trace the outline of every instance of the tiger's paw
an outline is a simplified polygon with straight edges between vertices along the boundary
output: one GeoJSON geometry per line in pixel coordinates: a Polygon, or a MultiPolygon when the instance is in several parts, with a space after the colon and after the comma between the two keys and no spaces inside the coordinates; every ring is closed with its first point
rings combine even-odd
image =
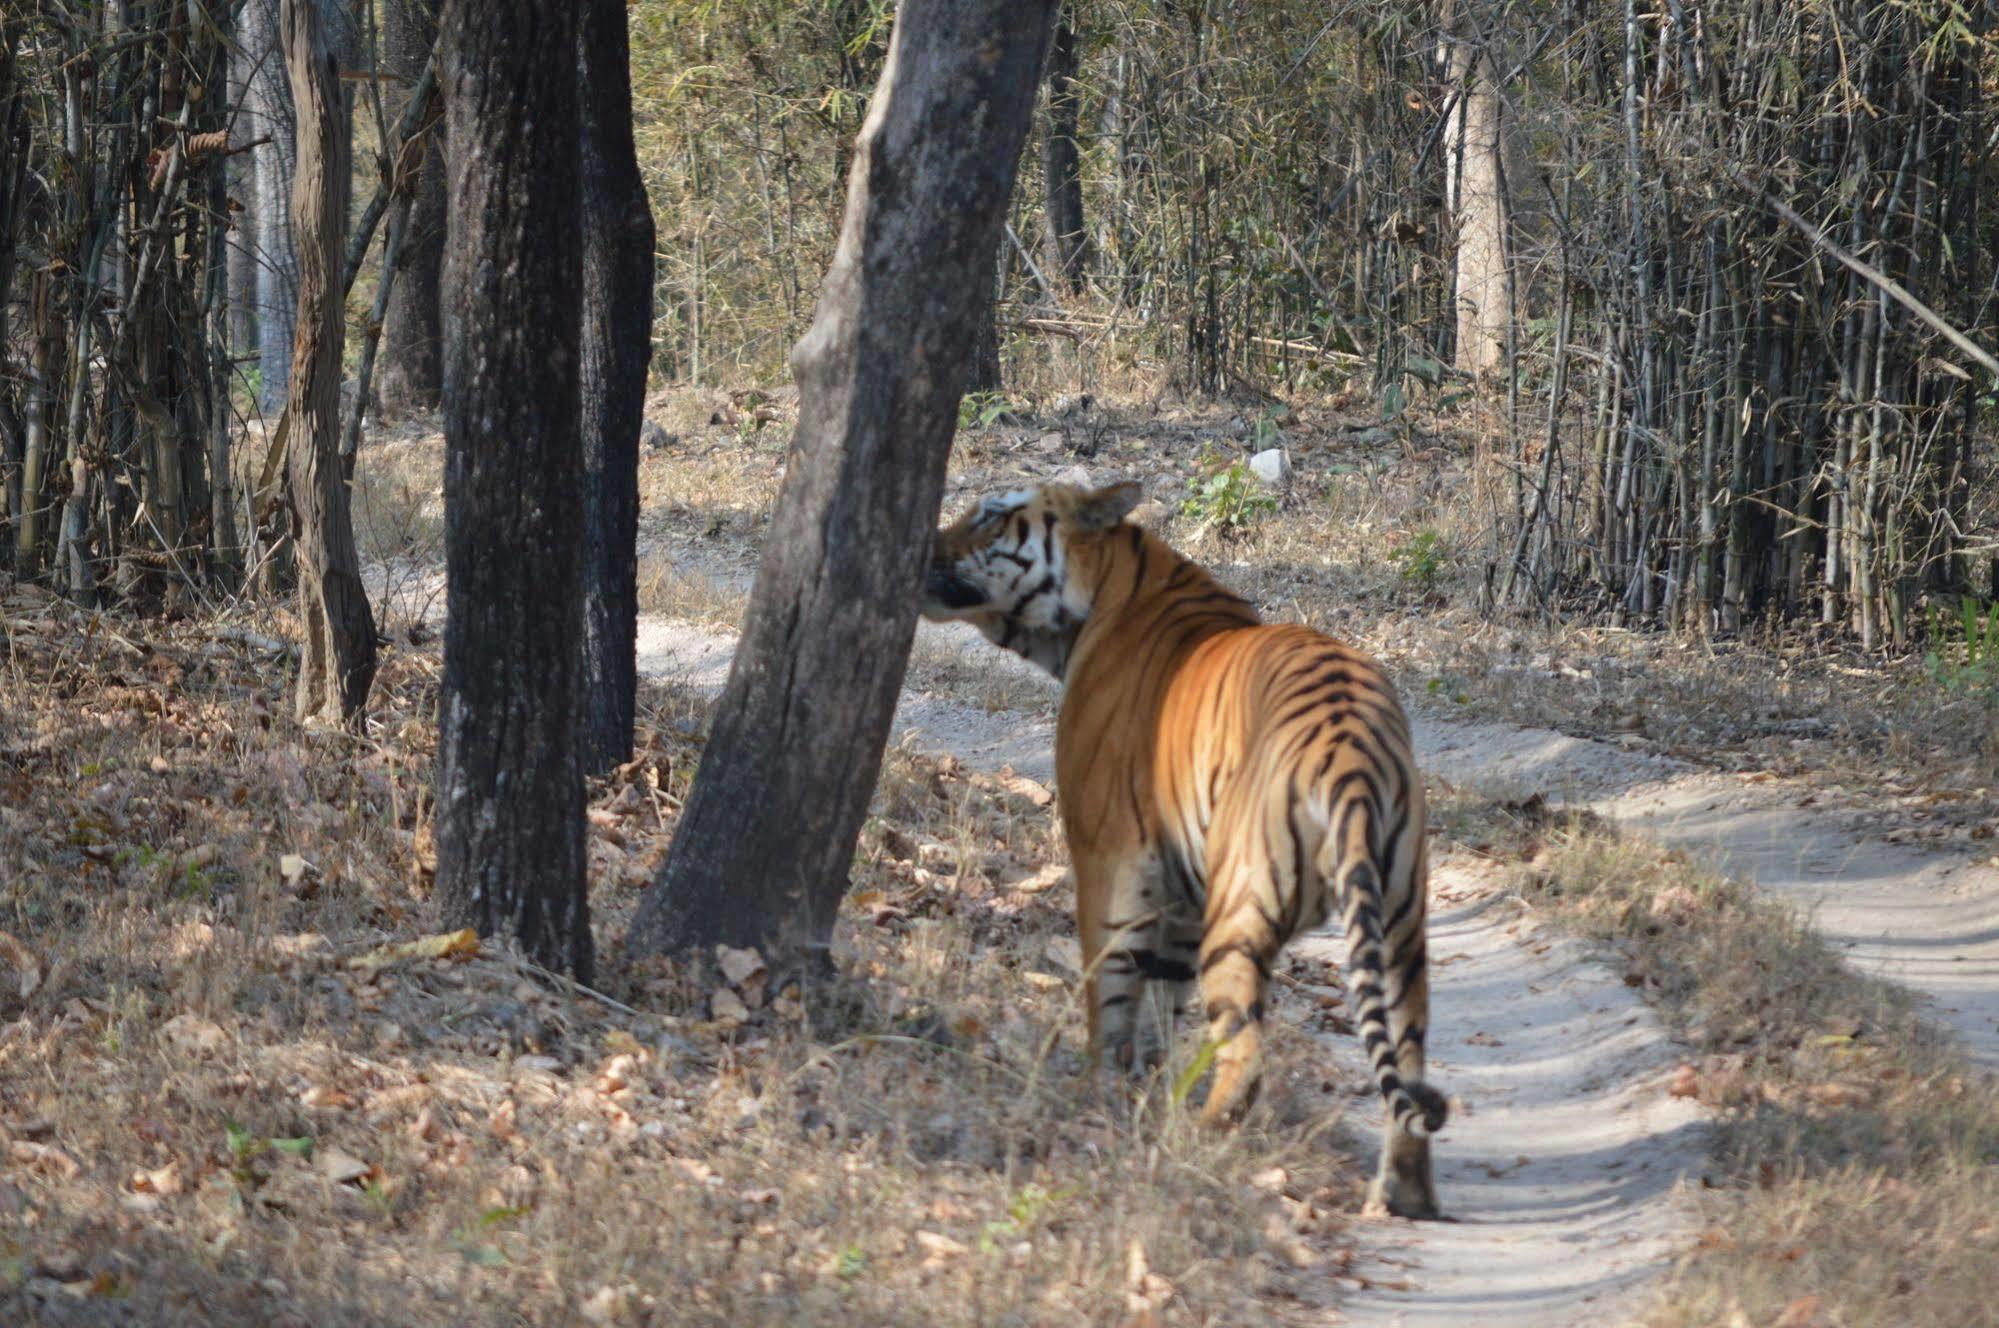
{"type": "Polygon", "coordinates": [[[1438,1220],[1442,1217],[1433,1186],[1426,1178],[1390,1176],[1376,1178],[1369,1186],[1362,1214],[1369,1217],[1391,1216],[1414,1220],[1438,1220]]]}

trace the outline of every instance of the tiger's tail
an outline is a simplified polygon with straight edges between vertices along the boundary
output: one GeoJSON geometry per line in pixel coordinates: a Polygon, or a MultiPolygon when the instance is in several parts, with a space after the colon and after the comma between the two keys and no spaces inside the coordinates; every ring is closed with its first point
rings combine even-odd
{"type": "MultiPolygon", "coordinates": [[[[1422,1139],[1442,1128],[1449,1110],[1442,1094],[1419,1078],[1404,1078],[1398,1066],[1398,1047],[1390,1032],[1390,1007],[1386,985],[1391,964],[1404,958],[1391,954],[1384,924],[1385,871],[1393,856],[1390,845],[1377,849],[1379,813],[1371,793],[1359,788],[1338,804],[1316,862],[1324,888],[1334,889],[1347,936],[1349,997],[1358,1032],[1391,1119],[1399,1132],[1422,1139]]],[[[1402,990],[1421,973],[1399,972],[1398,990],[1402,990]]],[[[1421,888],[1420,882],[1411,881],[1409,889],[1421,888]]]]}

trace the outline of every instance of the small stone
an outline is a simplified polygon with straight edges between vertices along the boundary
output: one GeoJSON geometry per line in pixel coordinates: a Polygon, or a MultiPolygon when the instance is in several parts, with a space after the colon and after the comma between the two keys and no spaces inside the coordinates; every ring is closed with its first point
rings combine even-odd
{"type": "Polygon", "coordinates": [[[640,435],[641,448],[651,451],[659,451],[674,446],[679,440],[677,436],[669,432],[661,425],[655,421],[647,419],[642,425],[640,435]]]}
{"type": "Polygon", "coordinates": [[[1065,468],[1053,476],[1053,482],[1087,490],[1094,488],[1091,478],[1087,469],[1079,464],[1065,468]]]}
{"type": "Polygon", "coordinates": [[[765,961],[755,949],[741,949],[719,944],[716,948],[718,964],[725,978],[731,985],[740,987],[766,973],[765,961]]]}
{"type": "Polygon", "coordinates": [[[1060,430],[1042,433],[1036,440],[1035,447],[1043,453],[1055,453],[1062,449],[1066,441],[1065,436],[1060,430]]]}
{"type": "Polygon", "coordinates": [[[1291,466],[1287,456],[1281,448],[1270,448],[1252,455],[1248,463],[1250,471],[1263,483],[1270,488],[1280,488],[1287,482],[1291,472],[1291,466]]]}

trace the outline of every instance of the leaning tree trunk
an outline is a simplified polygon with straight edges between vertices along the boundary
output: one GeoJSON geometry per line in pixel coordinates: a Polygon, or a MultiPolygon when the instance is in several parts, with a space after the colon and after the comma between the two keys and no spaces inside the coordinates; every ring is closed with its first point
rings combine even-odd
{"type": "Polygon", "coordinates": [[[1459,99],[1454,118],[1449,183],[1455,233],[1455,281],[1457,305],[1456,366],[1478,375],[1496,369],[1506,360],[1510,315],[1507,202],[1503,170],[1501,99],[1490,54],[1472,24],[1464,23],[1466,34],[1451,45],[1450,71],[1459,99]]]}
{"type": "Polygon", "coordinates": [[[1051,43],[1047,74],[1047,122],[1042,145],[1047,243],[1050,261],[1074,293],[1080,294],[1085,287],[1089,258],[1079,153],[1080,98],[1077,80],[1078,56],[1073,3],[1065,6],[1051,43]]]}
{"type": "Polygon", "coordinates": [[[792,354],[801,407],[790,463],[729,680],[717,706],[708,751],[662,873],[634,919],[628,944],[639,953],[725,942],[766,947],[790,964],[825,951],[879,766],[914,630],[918,585],[928,553],[981,300],[963,297],[990,282],[1000,227],[1029,123],[1054,0],[907,0],[899,12],[884,73],[857,143],[842,232],[813,323],[792,354]]]}
{"type": "Polygon", "coordinates": [[[340,206],[347,163],[347,141],[337,66],[326,42],[318,0],[282,0],[280,34],[297,122],[296,169],[291,207],[298,262],[298,312],[286,410],[288,484],[305,643],[295,700],[299,720],[351,721],[366,701],[376,668],[374,626],[361,577],[351,522],[348,491],[339,457],[340,393],[344,323],[341,279],[345,214],[340,206]]]}
{"type": "Polygon", "coordinates": [[[448,137],[450,237],[444,275],[447,612],[439,719],[437,888],[447,921],[489,934],[509,929],[535,961],[588,978],[593,955],[586,900],[583,789],[578,747],[583,490],[578,421],[581,243],[578,227],[577,23],[574,8],[529,0],[449,0],[442,15],[442,78],[448,137]]]}
{"type": "Polygon", "coordinates": [[[579,62],[582,266],[582,355],[580,385],[584,482],[583,760],[586,771],[601,772],[630,758],[636,692],[636,564],[638,443],[651,350],[655,227],[633,142],[627,16],[624,0],[586,0],[579,19],[579,62]]]}
{"type": "MultiPolygon", "coordinates": [[[[440,283],[445,237],[445,166],[441,131],[426,128],[419,167],[399,250],[399,273],[388,299],[383,328],[383,358],[378,393],[385,410],[403,412],[436,408],[441,390],[441,344],[440,283]]],[[[384,6],[382,44],[386,69],[402,79],[406,90],[420,79],[436,38],[436,0],[392,0],[384,6]]]]}

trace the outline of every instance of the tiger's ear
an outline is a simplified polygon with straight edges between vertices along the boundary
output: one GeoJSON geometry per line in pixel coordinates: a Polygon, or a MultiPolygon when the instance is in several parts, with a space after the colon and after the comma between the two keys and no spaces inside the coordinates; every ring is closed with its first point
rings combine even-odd
{"type": "Polygon", "coordinates": [[[1087,493],[1079,500],[1072,519],[1075,525],[1085,531],[1099,532],[1113,528],[1144,499],[1142,487],[1134,482],[1123,482],[1087,493]]]}

